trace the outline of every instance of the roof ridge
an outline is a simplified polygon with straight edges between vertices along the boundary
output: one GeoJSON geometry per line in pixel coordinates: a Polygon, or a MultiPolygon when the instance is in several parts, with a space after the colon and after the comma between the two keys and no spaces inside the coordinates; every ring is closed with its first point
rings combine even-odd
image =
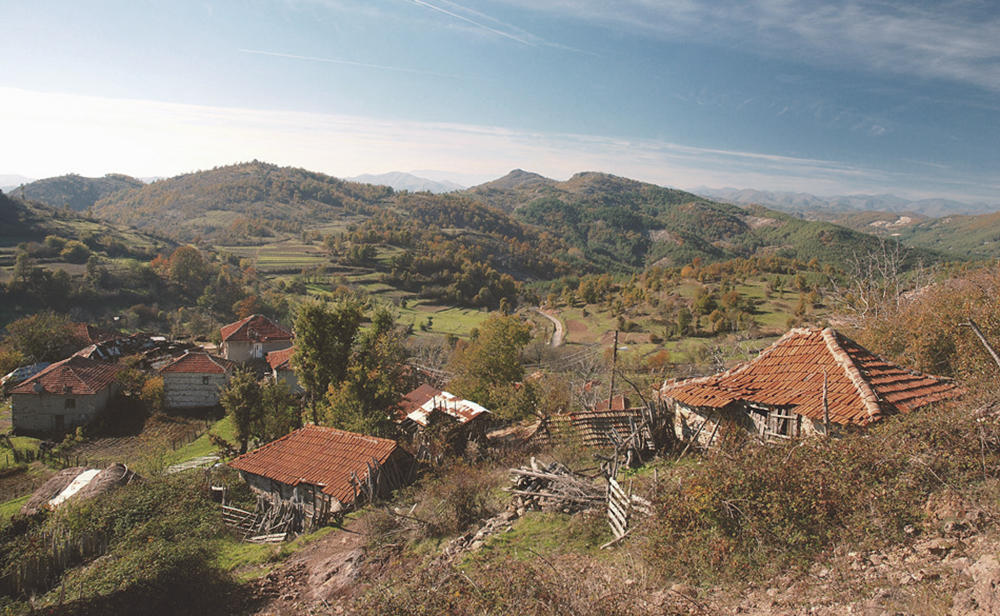
{"type": "Polygon", "coordinates": [[[848,352],[842,347],[837,339],[837,332],[831,328],[827,327],[822,330],[822,336],[832,357],[839,366],[844,370],[845,374],[857,390],[863,404],[869,415],[869,421],[874,421],[882,415],[881,408],[878,403],[878,396],[861,373],[854,360],[848,352]]]}

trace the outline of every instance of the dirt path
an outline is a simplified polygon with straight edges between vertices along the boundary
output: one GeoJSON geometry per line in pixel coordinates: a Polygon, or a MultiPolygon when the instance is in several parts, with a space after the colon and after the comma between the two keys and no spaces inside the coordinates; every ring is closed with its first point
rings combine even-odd
{"type": "Polygon", "coordinates": [[[555,348],[561,346],[564,340],[565,331],[561,320],[557,317],[547,313],[538,308],[534,308],[535,311],[552,322],[555,328],[551,341],[551,346],[555,348]]]}
{"type": "Polygon", "coordinates": [[[252,584],[252,593],[257,602],[256,615],[291,616],[314,615],[316,606],[334,608],[350,598],[357,585],[359,567],[364,555],[364,536],[355,528],[358,524],[350,524],[343,529],[334,531],[297,552],[281,565],[252,584]]]}

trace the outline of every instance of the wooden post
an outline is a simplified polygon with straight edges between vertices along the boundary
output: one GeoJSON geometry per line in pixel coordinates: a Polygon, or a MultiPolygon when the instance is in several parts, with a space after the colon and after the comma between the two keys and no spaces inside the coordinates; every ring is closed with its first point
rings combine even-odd
{"type": "Polygon", "coordinates": [[[619,333],[617,329],[614,335],[613,358],[610,381],[610,385],[609,404],[608,411],[612,411],[613,400],[615,388],[615,377],[618,349],[619,333]]]}
{"type": "Polygon", "coordinates": [[[828,390],[827,371],[824,367],[823,379],[822,398],[822,402],[824,422],[824,428],[825,434],[828,438],[830,435],[830,423],[828,399],[828,390]]]}
{"type": "Polygon", "coordinates": [[[999,367],[1000,365],[1000,356],[994,349],[976,323],[971,318],[969,321],[959,325],[970,327],[990,354],[999,367]]]}

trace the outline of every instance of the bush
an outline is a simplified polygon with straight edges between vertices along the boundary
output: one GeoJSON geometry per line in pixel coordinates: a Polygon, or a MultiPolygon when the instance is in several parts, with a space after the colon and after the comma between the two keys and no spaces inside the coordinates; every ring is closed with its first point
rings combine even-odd
{"type": "Polygon", "coordinates": [[[929,495],[946,483],[953,488],[972,485],[999,461],[997,438],[980,438],[980,426],[964,411],[945,406],[888,420],[865,434],[850,435],[840,440],[814,439],[783,446],[760,446],[747,440],[735,444],[730,439],[725,450],[696,466],[687,466],[676,481],[663,482],[655,500],[656,514],[651,517],[644,545],[646,559],[665,576],[734,580],[766,576],[790,567],[805,566],[817,553],[834,545],[849,545],[859,549],[873,549],[906,539],[905,527],[918,524],[929,495]]]}

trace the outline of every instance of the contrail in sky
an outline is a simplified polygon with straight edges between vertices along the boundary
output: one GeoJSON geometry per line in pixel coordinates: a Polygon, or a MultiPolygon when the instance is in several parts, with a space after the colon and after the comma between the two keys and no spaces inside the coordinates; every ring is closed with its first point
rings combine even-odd
{"type": "Polygon", "coordinates": [[[441,76],[455,78],[466,78],[459,75],[388,66],[364,63],[344,60],[314,57],[246,49],[238,49],[239,52],[246,53],[296,59],[347,65],[354,66],[418,74],[441,76]]]}
{"type": "Polygon", "coordinates": [[[533,43],[522,39],[497,29],[493,28],[469,18],[428,3],[422,0],[412,0],[414,3],[467,22],[484,29],[499,35],[529,46],[536,47],[533,43]]]}

